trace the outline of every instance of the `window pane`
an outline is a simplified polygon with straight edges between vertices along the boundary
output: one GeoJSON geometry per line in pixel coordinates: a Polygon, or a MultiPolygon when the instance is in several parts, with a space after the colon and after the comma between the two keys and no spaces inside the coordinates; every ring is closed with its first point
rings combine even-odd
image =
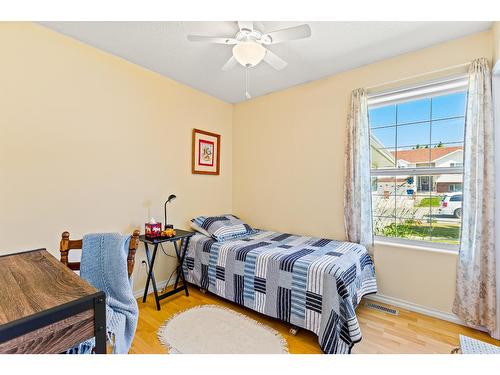
{"type": "MultiPolygon", "coordinates": [[[[440,203],[443,197],[443,195],[438,194],[434,192],[430,192],[428,193],[420,193],[416,195],[415,200],[415,207],[419,207],[417,208],[426,210],[421,213],[423,215],[427,215],[431,209],[436,209],[440,207],[440,203]]],[[[418,216],[422,218],[424,216],[418,216]]]]}
{"type": "Polygon", "coordinates": [[[462,190],[463,178],[463,174],[442,174],[437,176],[436,177],[436,183],[435,189],[438,194],[443,195],[448,193],[459,192],[462,190]]]}
{"type": "Polygon", "coordinates": [[[466,92],[459,92],[461,93],[450,94],[432,98],[432,119],[437,119],[449,117],[465,116],[466,98],[467,97],[466,92]]]}
{"type": "Polygon", "coordinates": [[[373,229],[375,235],[391,237],[397,237],[396,230],[396,226],[394,217],[381,217],[373,216],[373,229]]]}
{"type": "Polygon", "coordinates": [[[457,119],[441,120],[433,121],[432,124],[431,139],[431,143],[438,146],[444,146],[450,143],[464,142],[464,126],[465,118],[459,118],[457,119]]]}
{"type": "Polygon", "coordinates": [[[394,151],[391,149],[379,149],[372,146],[371,149],[371,159],[372,169],[387,168],[395,168],[395,162],[394,151]]]}
{"type": "Polygon", "coordinates": [[[436,181],[438,176],[430,175],[432,176],[416,176],[415,182],[416,190],[418,194],[430,193],[436,191],[436,181]]]}
{"type": "Polygon", "coordinates": [[[369,121],[371,127],[375,127],[389,125],[396,125],[396,105],[392,105],[373,109],[369,109],[369,121]]]}
{"type": "Polygon", "coordinates": [[[397,147],[396,157],[398,168],[404,168],[427,167],[432,166],[431,159],[431,151],[427,145],[423,146],[421,144],[417,144],[409,147],[397,147]]]}
{"type": "Polygon", "coordinates": [[[383,176],[381,177],[372,177],[372,193],[379,196],[383,196],[386,198],[395,195],[395,191],[396,187],[395,182],[395,178],[392,176],[387,177],[383,176]]]}
{"type": "Polygon", "coordinates": [[[400,219],[421,219],[422,212],[422,208],[416,208],[415,200],[412,195],[401,195],[396,198],[396,217],[400,219]]]}
{"type": "Polygon", "coordinates": [[[425,194],[418,194],[403,196],[399,197],[399,203],[396,209],[396,217],[402,219],[411,219],[424,222],[428,222],[433,212],[437,212],[439,208],[442,197],[433,193],[429,193],[425,194]]]}
{"type": "Polygon", "coordinates": [[[401,196],[412,196],[415,192],[415,180],[413,176],[396,176],[395,181],[395,189],[396,195],[401,196]]]}
{"type": "Polygon", "coordinates": [[[384,127],[380,128],[372,129],[372,144],[379,148],[396,148],[396,127],[384,127]]]}
{"type": "Polygon", "coordinates": [[[421,121],[430,121],[430,113],[431,105],[430,107],[431,99],[422,99],[399,104],[397,106],[397,120],[398,124],[410,122],[421,121]]]}
{"type": "Polygon", "coordinates": [[[414,240],[430,240],[431,232],[431,224],[427,220],[407,219],[398,219],[398,233],[400,237],[409,239],[414,240]]]}
{"type": "Polygon", "coordinates": [[[431,137],[430,130],[430,122],[424,122],[426,123],[411,124],[405,125],[401,125],[397,127],[397,147],[406,147],[416,145],[425,146],[430,144],[431,137]]]}
{"type": "Polygon", "coordinates": [[[427,220],[432,210],[439,208],[442,197],[434,192],[424,193],[419,193],[415,192],[412,194],[405,194],[397,197],[396,210],[396,217],[408,219],[413,218],[420,220],[427,220]]]}
{"type": "Polygon", "coordinates": [[[451,244],[459,244],[460,234],[460,229],[461,219],[453,216],[452,215],[436,213],[436,214],[432,216],[431,232],[430,233],[432,242],[446,243],[451,244]]]}
{"type": "Polygon", "coordinates": [[[463,150],[464,142],[453,142],[455,143],[435,144],[431,145],[431,157],[432,161],[436,167],[463,167],[463,159],[464,155],[463,150]]]}
{"type": "Polygon", "coordinates": [[[393,217],[395,216],[395,209],[394,196],[386,197],[378,195],[379,196],[372,196],[372,212],[374,216],[393,217]]]}

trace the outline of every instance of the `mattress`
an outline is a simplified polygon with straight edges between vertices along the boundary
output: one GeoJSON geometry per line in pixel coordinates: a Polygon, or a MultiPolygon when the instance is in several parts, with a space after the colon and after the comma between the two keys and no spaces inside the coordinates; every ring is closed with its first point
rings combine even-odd
{"type": "Polygon", "coordinates": [[[191,238],[183,266],[187,281],[197,285],[221,297],[266,315],[314,332],[317,336],[321,349],[326,353],[349,353],[354,344],[360,341],[362,336],[355,310],[363,295],[377,292],[377,287],[374,264],[365,247],[354,243],[262,230],[245,237],[219,243],[210,237],[198,233],[191,238]]]}

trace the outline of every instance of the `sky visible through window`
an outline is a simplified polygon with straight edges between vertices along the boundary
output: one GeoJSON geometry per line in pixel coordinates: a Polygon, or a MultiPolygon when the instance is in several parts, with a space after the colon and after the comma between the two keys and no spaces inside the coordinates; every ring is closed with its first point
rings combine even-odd
{"type": "Polygon", "coordinates": [[[385,148],[392,150],[396,147],[407,149],[412,148],[418,145],[422,146],[429,145],[433,146],[441,143],[445,145],[453,146],[457,143],[462,143],[464,138],[464,118],[466,99],[466,91],[432,98],[432,103],[430,98],[412,101],[396,105],[386,106],[369,110],[369,117],[372,134],[382,143],[385,148]],[[395,124],[399,125],[396,132],[395,124]]]}

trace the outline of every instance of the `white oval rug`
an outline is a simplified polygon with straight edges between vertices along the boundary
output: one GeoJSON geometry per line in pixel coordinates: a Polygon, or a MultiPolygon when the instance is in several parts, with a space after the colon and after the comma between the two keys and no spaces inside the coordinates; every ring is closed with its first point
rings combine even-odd
{"type": "Polygon", "coordinates": [[[170,353],[195,354],[288,354],[287,341],[275,330],[244,315],[216,305],[201,305],[176,314],[162,325],[158,332],[159,339],[168,348],[170,353]]]}

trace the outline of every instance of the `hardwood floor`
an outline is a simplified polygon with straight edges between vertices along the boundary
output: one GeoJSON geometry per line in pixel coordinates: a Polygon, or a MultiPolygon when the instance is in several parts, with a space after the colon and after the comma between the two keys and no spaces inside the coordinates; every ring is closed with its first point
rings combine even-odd
{"type": "MultiPolygon", "coordinates": [[[[363,335],[362,341],[354,346],[352,353],[405,353],[409,354],[434,353],[449,354],[452,349],[458,346],[458,335],[462,334],[482,340],[500,346],[500,342],[479,331],[402,309],[398,309],[400,314],[396,316],[366,308],[363,300],[356,311],[363,335]]],[[[162,323],[176,313],[198,305],[207,304],[215,304],[227,307],[268,325],[280,332],[288,342],[290,353],[299,354],[312,354],[321,353],[316,335],[306,330],[300,330],[296,337],[289,334],[290,326],[275,319],[267,317],[248,309],[227,301],[210,293],[203,294],[195,286],[190,286],[190,296],[188,297],[180,293],[161,301],[161,311],[156,310],[153,296],[149,295],[146,303],[142,304],[142,299],[138,300],[140,312],[137,330],[130,352],[139,354],[166,353],[166,349],[161,345],[157,337],[157,331],[162,323]]]]}

